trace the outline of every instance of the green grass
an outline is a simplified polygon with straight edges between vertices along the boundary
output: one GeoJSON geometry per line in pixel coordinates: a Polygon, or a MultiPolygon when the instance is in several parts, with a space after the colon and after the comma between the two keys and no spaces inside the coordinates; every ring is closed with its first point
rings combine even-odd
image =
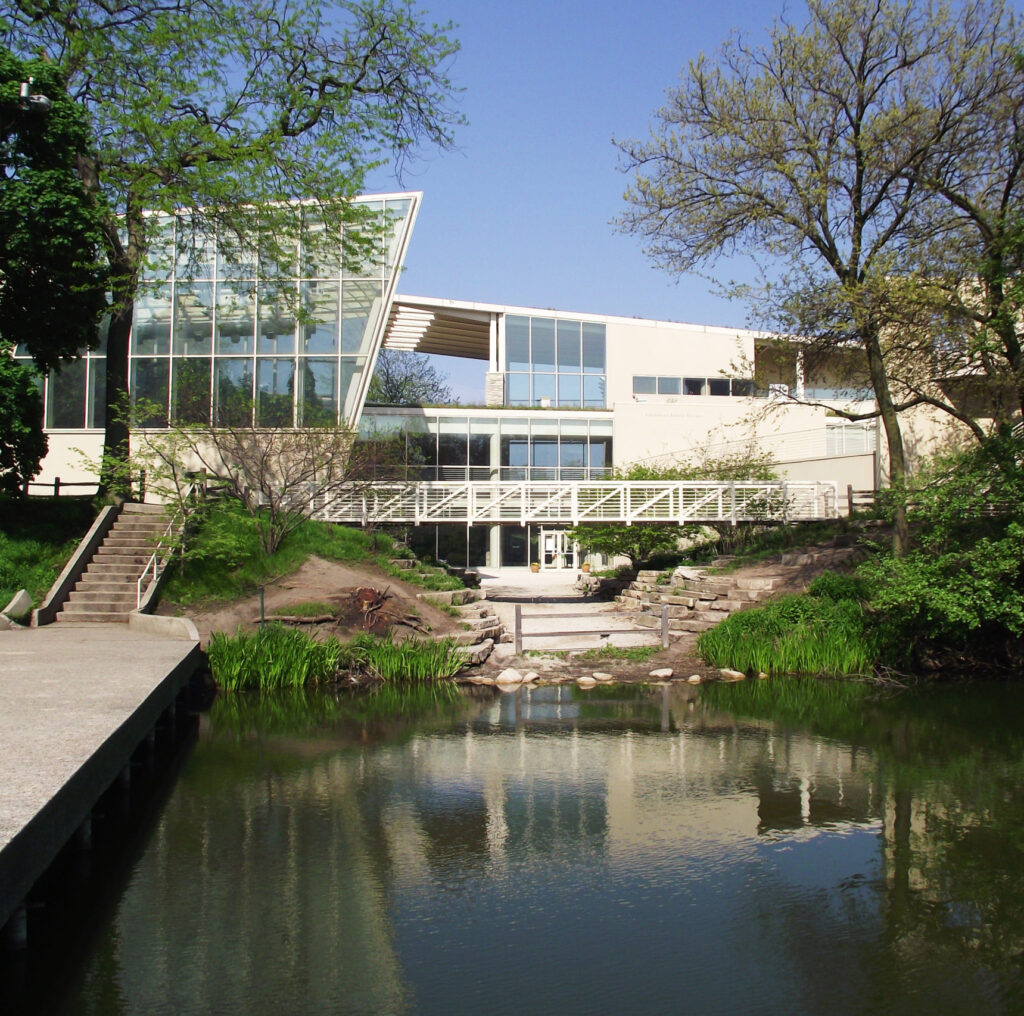
{"type": "Polygon", "coordinates": [[[315,617],[327,614],[333,615],[337,613],[337,606],[321,601],[306,601],[300,603],[284,605],[274,613],[276,614],[300,617],[315,617]]]}
{"type": "Polygon", "coordinates": [[[231,636],[215,632],[207,649],[213,681],[224,691],[255,689],[262,691],[303,688],[331,683],[346,671],[366,673],[380,681],[414,683],[450,678],[465,666],[466,653],[450,640],[408,640],[397,644],[390,635],[380,638],[367,634],[359,634],[346,644],[334,637],[319,641],[297,630],[271,623],[260,632],[231,636]]]}
{"type": "Polygon", "coordinates": [[[840,676],[872,673],[879,652],[861,603],[854,599],[835,599],[807,594],[786,596],[758,608],[736,613],[699,637],[697,649],[709,665],[747,672],[757,672],[840,676]]]}
{"type": "Polygon", "coordinates": [[[97,512],[90,499],[66,498],[0,498],[0,610],[22,588],[26,589],[37,607],[41,602],[94,520],[97,512]]]}
{"type": "Polygon", "coordinates": [[[621,647],[607,644],[599,649],[592,649],[580,654],[576,658],[584,661],[599,660],[622,660],[634,662],[644,662],[661,650],[661,646],[643,646],[621,647]]]}
{"type": "Polygon", "coordinates": [[[268,556],[261,550],[256,523],[238,504],[230,502],[212,504],[196,524],[188,541],[184,559],[169,580],[164,592],[165,599],[181,606],[236,599],[253,593],[258,587],[295,571],[311,556],[347,563],[373,564],[388,575],[431,590],[459,589],[464,587],[459,580],[440,569],[427,568],[418,562],[416,568],[404,570],[391,565],[388,559],[396,555],[393,540],[385,534],[309,520],[303,523],[285,539],[275,554],[268,556]]]}

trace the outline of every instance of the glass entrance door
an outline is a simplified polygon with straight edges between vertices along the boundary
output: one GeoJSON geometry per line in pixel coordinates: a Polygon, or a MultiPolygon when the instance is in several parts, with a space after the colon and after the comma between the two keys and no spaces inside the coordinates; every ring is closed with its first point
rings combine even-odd
{"type": "Polygon", "coordinates": [[[565,530],[554,530],[541,527],[540,544],[541,551],[540,558],[541,568],[545,570],[577,569],[578,547],[569,537],[565,530]]]}

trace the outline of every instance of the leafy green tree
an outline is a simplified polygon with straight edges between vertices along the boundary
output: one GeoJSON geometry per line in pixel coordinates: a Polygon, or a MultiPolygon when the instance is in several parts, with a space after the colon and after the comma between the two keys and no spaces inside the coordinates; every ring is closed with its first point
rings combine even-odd
{"type": "Polygon", "coordinates": [[[41,372],[60,366],[61,360],[75,357],[83,347],[96,347],[98,321],[106,309],[108,277],[102,253],[102,209],[84,193],[76,169],[78,158],[93,149],[87,118],[68,94],[61,69],[43,60],[18,61],[6,48],[0,52],[0,338],[13,345],[23,345],[41,372]],[[31,96],[20,95],[23,82],[31,96]]]}
{"type": "Polygon", "coordinates": [[[375,404],[399,406],[406,405],[442,404],[453,402],[452,393],[445,380],[438,372],[427,355],[382,348],[378,356],[374,374],[371,380],[367,400],[375,404]]]}
{"type": "Polygon", "coordinates": [[[322,257],[336,259],[340,236],[345,264],[353,266],[375,256],[387,230],[348,200],[362,189],[368,170],[393,157],[401,162],[421,143],[449,146],[458,117],[450,108],[452,89],[445,67],[457,48],[444,27],[424,24],[409,0],[276,0],[256,5],[239,0],[89,0],[41,5],[31,0],[14,0],[3,7],[2,36],[18,53],[40,52],[66,75],[72,95],[88,113],[97,140],[96,153],[82,152],[78,164],[82,183],[104,213],[103,242],[113,277],[113,306],[107,343],[107,457],[126,457],[129,433],[123,415],[112,411],[127,388],[129,333],[143,266],[170,256],[197,265],[202,259],[201,234],[214,231],[235,245],[238,264],[259,260],[261,272],[294,266],[298,216],[322,227],[322,257]],[[160,216],[146,213],[182,213],[184,225],[170,251],[162,245],[160,216]],[[312,202],[298,211],[295,201],[312,202]]]}
{"type": "MultiPolygon", "coordinates": [[[[893,375],[928,365],[926,335],[911,345],[886,343],[894,305],[903,295],[909,253],[939,239],[950,223],[918,177],[937,151],[953,160],[993,93],[992,65],[1014,49],[1014,24],[999,2],[966,5],[954,14],[928,3],[891,0],[808,0],[804,24],[778,19],[763,46],[733,37],[715,61],[700,57],[660,111],[650,140],[619,143],[627,165],[635,174],[621,227],[643,237],[653,258],[674,272],[688,272],[739,250],[771,262],[770,279],[757,297],[761,322],[779,331],[806,337],[812,350],[859,350],[886,436],[891,480],[896,487],[906,481],[907,465],[899,413],[923,401],[919,392],[903,392],[893,375]]],[[[906,515],[895,515],[894,547],[901,552],[909,546],[906,515]]]]}
{"type": "Polygon", "coordinates": [[[33,370],[22,361],[13,359],[10,348],[0,341],[0,490],[10,493],[18,493],[29,480],[37,474],[47,448],[47,440],[42,428],[42,402],[33,370]]]}

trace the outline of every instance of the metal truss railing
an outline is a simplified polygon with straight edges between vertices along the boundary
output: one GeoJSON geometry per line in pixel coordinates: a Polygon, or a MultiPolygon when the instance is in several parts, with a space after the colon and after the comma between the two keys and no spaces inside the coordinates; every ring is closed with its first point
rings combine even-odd
{"type": "Polygon", "coordinates": [[[585,523],[696,523],[785,522],[837,518],[837,484],[832,481],[804,482],[759,482],[633,481],[495,482],[362,483],[336,489],[326,496],[313,499],[312,516],[323,521],[366,524],[410,523],[415,524],[455,523],[472,524],[519,523],[579,525],[585,523]]]}

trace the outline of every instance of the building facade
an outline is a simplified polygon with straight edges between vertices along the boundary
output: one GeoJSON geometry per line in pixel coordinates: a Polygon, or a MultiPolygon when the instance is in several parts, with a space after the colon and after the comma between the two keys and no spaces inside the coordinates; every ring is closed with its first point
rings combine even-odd
{"type": "MultiPolygon", "coordinates": [[[[290,270],[239,256],[236,248],[212,235],[186,252],[173,219],[163,223],[163,242],[135,308],[129,368],[132,399],[145,410],[139,425],[251,423],[260,428],[334,424],[358,428],[361,436],[399,438],[407,480],[568,481],[602,479],[629,465],[667,466],[754,449],[770,453],[782,478],[825,481],[871,490],[881,481],[876,422],[849,423],[830,407],[871,408],[867,387],[843,363],[818,361],[773,337],[747,330],[395,295],[421,196],[412,192],[357,199],[384,226],[376,254],[354,267],[315,249],[307,234],[318,228],[314,215],[302,226],[290,270]],[[383,348],[467,358],[479,365],[486,396],[480,406],[400,407],[365,405],[376,355],[383,348]]],[[[102,443],[105,352],[103,345],[42,382],[50,450],[34,490],[95,482],[87,462],[98,458],[102,443]]],[[[447,525],[416,534],[421,545],[455,564],[472,567],[540,563],[544,567],[575,567],[582,561],[559,527],[447,525]]]]}

